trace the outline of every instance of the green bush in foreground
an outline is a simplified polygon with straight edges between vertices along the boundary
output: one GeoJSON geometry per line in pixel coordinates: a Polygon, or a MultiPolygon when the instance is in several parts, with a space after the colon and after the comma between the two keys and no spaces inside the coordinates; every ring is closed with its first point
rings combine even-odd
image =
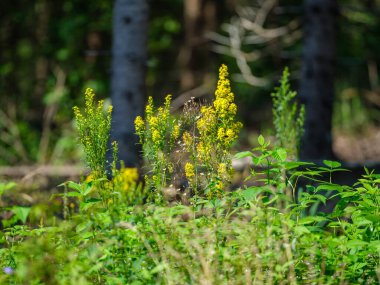
{"type": "MultiPolygon", "coordinates": [[[[197,184],[210,189],[194,188],[187,204],[167,200],[162,192],[171,178],[167,171],[159,183],[147,184],[144,191],[131,177],[136,173],[113,169],[114,177],[111,181],[101,174],[80,183],[69,182],[64,183],[63,201],[75,199],[76,210],[66,209],[63,220],[41,222],[39,227],[27,226],[27,212],[14,208],[15,218],[3,221],[4,229],[0,237],[1,246],[0,251],[0,284],[278,284],[375,284],[380,281],[380,197],[379,188],[380,176],[366,169],[362,178],[352,186],[340,185],[332,183],[335,172],[344,171],[338,162],[325,161],[323,166],[289,160],[286,149],[272,146],[261,135],[258,139],[259,146],[251,151],[237,153],[236,158],[251,157],[255,167],[247,178],[254,186],[229,191],[225,188],[221,189],[214,183],[197,184]],[[317,208],[336,196],[341,198],[331,214],[319,213],[317,208]],[[301,188],[298,184],[301,179],[310,182],[301,188]],[[327,191],[332,193],[328,197],[320,194],[327,191]]],[[[102,152],[94,152],[95,158],[88,162],[94,172],[103,174],[102,152]]],[[[204,169],[217,172],[208,174],[212,180],[219,176],[218,169],[192,163],[194,172],[204,169]]],[[[0,194],[11,190],[14,184],[0,184],[0,194]]],[[[171,135],[178,121],[173,117],[170,121],[170,131],[165,134],[171,135]]],[[[199,143],[201,134],[188,132],[193,140],[199,143]]],[[[94,128],[92,136],[107,136],[94,128]]],[[[154,172],[163,166],[154,165],[147,170],[154,172]]],[[[103,110],[97,109],[95,116],[103,117],[103,110]]],[[[183,165],[180,171],[187,172],[183,165]]],[[[151,181],[153,174],[148,172],[151,181]]],[[[192,160],[191,153],[187,158],[192,160]]]]}

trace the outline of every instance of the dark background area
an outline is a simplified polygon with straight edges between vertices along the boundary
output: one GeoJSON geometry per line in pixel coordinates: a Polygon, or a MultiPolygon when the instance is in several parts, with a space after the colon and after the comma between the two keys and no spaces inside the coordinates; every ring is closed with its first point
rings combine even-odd
{"type": "MultiPolygon", "coordinates": [[[[105,98],[109,104],[110,92],[113,6],[111,2],[99,0],[17,1],[3,1],[0,12],[0,164],[9,166],[24,165],[76,165],[82,160],[74,133],[72,109],[74,105],[83,106],[85,87],[93,87],[99,98],[105,98]]],[[[259,132],[270,135],[272,126],[271,100],[270,95],[285,65],[290,67],[293,90],[298,90],[301,73],[304,37],[305,12],[302,1],[184,0],[150,1],[148,43],[147,75],[146,80],[147,94],[159,102],[166,94],[171,93],[180,110],[182,101],[193,96],[201,98],[211,98],[215,85],[218,67],[222,63],[226,63],[230,69],[233,87],[239,107],[239,115],[245,126],[241,136],[240,149],[251,147],[259,132]],[[268,3],[272,5],[265,17],[262,28],[268,30],[286,27],[286,31],[276,36],[266,34],[264,40],[242,25],[242,18],[248,19],[261,11],[268,3]],[[236,43],[240,39],[239,54],[245,56],[246,64],[242,64],[236,54],[236,43]],[[249,80],[252,76],[259,81],[249,80]]],[[[380,95],[378,66],[380,61],[378,50],[380,43],[380,1],[352,1],[339,1],[339,12],[336,19],[336,38],[335,91],[333,118],[333,150],[338,159],[353,162],[376,161],[380,159],[379,143],[380,139],[379,119],[380,95]]]]}

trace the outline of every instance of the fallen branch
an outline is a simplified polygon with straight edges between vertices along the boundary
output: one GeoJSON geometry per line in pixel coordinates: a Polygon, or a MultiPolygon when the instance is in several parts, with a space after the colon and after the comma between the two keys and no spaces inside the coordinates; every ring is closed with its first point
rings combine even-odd
{"type": "Polygon", "coordinates": [[[90,171],[83,166],[73,165],[64,165],[60,166],[48,165],[31,165],[29,166],[4,166],[0,167],[0,176],[12,177],[13,178],[21,178],[25,180],[29,179],[35,176],[62,177],[78,177],[86,174],[90,171]]]}

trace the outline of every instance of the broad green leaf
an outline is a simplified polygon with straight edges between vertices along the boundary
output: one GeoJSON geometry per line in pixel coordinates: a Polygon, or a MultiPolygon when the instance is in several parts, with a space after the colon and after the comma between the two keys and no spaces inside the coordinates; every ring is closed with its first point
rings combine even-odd
{"type": "Polygon", "coordinates": [[[263,192],[265,192],[265,188],[261,187],[253,186],[241,191],[242,196],[245,200],[250,201],[254,199],[258,195],[263,192]]]}
{"type": "Polygon", "coordinates": [[[341,166],[341,163],[337,162],[338,161],[323,160],[323,163],[327,166],[331,168],[337,168],[341,166]]]}
{"type": "Polygon", "coordinates": [[[17,217],[21,222],[25,224],[28,216],[31,209],[32,208],[28,207],[14,206],[13,208],[12,206],[12,211],[17,217]]]}

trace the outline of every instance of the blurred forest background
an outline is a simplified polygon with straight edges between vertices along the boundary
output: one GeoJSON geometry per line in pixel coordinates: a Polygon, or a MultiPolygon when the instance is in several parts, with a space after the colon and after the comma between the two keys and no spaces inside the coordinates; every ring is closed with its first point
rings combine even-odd
{"type": "MultiPolygon", "coordinates": [[[[93,88],[98,96],[110,103],[110,90],[113,31],[112,27],[113,5],[112,1],[63,0],[59,1],[43,0],[27,1],[2,1],[0,13],[0,164],[4,166],[27,165],[78,165],[82,159],[75,135],[72,109],[74,105],[82,106],[84,102],[84,91],[87,86],[93,88]]],[[[158,102],[168,93],[173,94],[174,102],[173,109],[180,109],[183,103],[191,97],[206,99],[212,96],[215,87],[218,66],[224,62],[229,66],[240,117],[244,124],[239,149],[251,147],[259,131],[269,136],[272,125],[271,99],[270,94],[276,85],[285,66],[290,68],[293,89],[298,90],[303,58],[305,11],[303,0],[163,0],[149,2],[148,50],[146,86],[147,96],[153,96],[158,102]]],[[[336,15],[336,53],[335,65],[332,137],[333,150],[336,157],[344,161],[359,162],[380,160],[380,115],[379,55],[380,37],[380,0],[344,0],[338,1],[339,9],[336,15]]]]}

